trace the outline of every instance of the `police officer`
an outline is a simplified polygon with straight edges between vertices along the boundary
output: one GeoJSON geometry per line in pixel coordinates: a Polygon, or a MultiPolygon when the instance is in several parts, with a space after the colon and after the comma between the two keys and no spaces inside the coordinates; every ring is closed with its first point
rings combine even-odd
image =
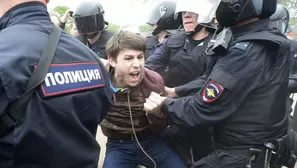
{"type": "MultiPolygon", "coordinates": [[[[44,67],[35,66],[41,58],[41,54],[45,47],[50,34],[53,28],[46,6],[46,0],[20,0],[16,1],[6,0],[0,1],[0,40],[6,42],[0,44],[0,67],[1,71],[0,80],[0,168],[33,167],[53,167],[92,168],[97,167],[100,148],[96,140],[96,133],[98,125],[105,116],[111,103],[112,92],[109,86],[109,82],[108,73],[105,69],[104,65],[99,61],[96,54],[80,43],[76,42],[75,38],[62,31],[58,45],[51,65],[43,83],[34,89],[32,94],[24,108],[18,109],[21,113],[20,118],[10,111],[7,112],[20,97],[25,93],[25,89],[33,72],[41,72],[44,67]],[[7,121],[14,123],[12,129],[2,132],[7,121]]],[[[61,29],[53,29],[58,31],[61,29]]]]}
{"type": "Polygon", "coordinates": [[[170,34],[174,34],[178,32],[177,31],[181,24],[181,18],[177,19],[174,18],[174,15],[176,7],[176,2],[173,0],[162,0],[153,5],[150,11],[147,21],[147,24],[153,27],[154,29],[152,33],[152,36],[148,36],[146,40],[147,49],[146,50],[146,58],[147,58],[154,53],[155,49],[162,44],[163,40],[169,36],[170,34]]]}
{"type": "MultiPolygon", "coordinates": [[[[290,75],[288,87],[288,92],[287,111],[289,115],[292,111],[293,111],[291,105],[292,107],[293,101],[294,101],[292,97],[290,99],[290,96],[293,92],[293,94],[297,92],[297,45],[297,41],[293,40],[290,40],[290,75]]],[[[289,25],[290,15],[288,10],[285,6],[278,4],[277,7],[276,11],[270,18],[270,25],[273,27],[279,29],[284,35],[287,31],[287,29],[289,25]]]]}
{"type": "Polygon", "coordinates": [[[78,31],[80,35],[78,39],[85,44],[99,56],[100,58],[107,59],[107,56],[105,52],[105,48],[106,44],[109,39],[114,33],[110,31],[106,30],[106,23],[104,17],[104,10],[102,6],[98,1],[94,0],[86,0],[88,1],[84,1],[79,4],[74,12],[74,20],[78,31]]]}
{"type": "MultiPolygon", "coordinates": [[[[146,61],[146,67],[147,67],[161,74],[168,65],[169,68],[167,77],[165,81],[168,90],[172,90],[171,87],[179,87],[171,91],[169,95],[176,96],[175,93],[179,96],[185,96],[184,89],[179,90],[179,88],[185,88],[182,86],[203,75],[204,75],[205,71],[206,60],[203,53],[212,37],[216,27],[214,23],[214,14],[208,14],[208,16],[198,17],[199,7],[195,6],[201,6],[200,1],[191,0],[186,3],[183,1],[177,1],[175,14],[175,18],[182,21],[181,22],[185,32],[180,32],[174,35],[169,36],[155,51],[146,61]],[[204,24],[197,24],[202,21],[205,21],[204,24]]],[[[165,138],[168,142],[184,160],[187,164],[191,165],[192,159],[190,149],[192,149],[194,157],[194,160],[198,160],[212,152],[212,143],[211,136],[209,132],[208,126],[201,126],[197,128],[190,129],[178,126],[173,123],[165,132],[165,138]]]]}
{"type": "Polygon", "coordinates": [[[157,108],[166,108],[172,121],[177,123],[192,126],[207,124],[212,124],[214,131],[214,138],[216,149],[212,154],[200,160],[196,165],[198,168],[209,168],[226,167],[230,168],[241,167],[246,167],[249,157],[249,148],[256,148],[265,149],[263,144],[275,139],[280,138],[286,134],[288,125],[287,116],[285,112],[288,80],[289,74],[289,51],[290,47],[289,42],[284,35],[277,30],[269,28],[269,17],[275,12],[276,8],[277,0],[268,0],[252,1],[248,0],[232,1],[215,1],[201,0],[200,3],[204,5],[200,11],[199,17],[204,15],[206,6],[217,8],[216,13],[216,17],[221,27],[223,27],[212,46],[207,49],[208,61],[206,73],[207,81],[203,87],[195,96],[176,99],[165,98],[155,93],[151,93],[145,104],[145,110],[149,113],[154,113],[157,108]]]}

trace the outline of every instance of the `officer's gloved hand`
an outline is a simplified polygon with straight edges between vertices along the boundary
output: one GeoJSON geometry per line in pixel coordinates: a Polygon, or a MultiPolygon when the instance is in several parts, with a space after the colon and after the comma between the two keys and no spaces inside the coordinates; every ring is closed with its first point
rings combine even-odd
{"type": "Polygon", "coordinates": [[[293,151],[296,156],[297,154],[297,132],[293,130],[289,130],[291,131],[288,131],[288,136],[287,140],[288,140],[289,149],[293,151]]]}

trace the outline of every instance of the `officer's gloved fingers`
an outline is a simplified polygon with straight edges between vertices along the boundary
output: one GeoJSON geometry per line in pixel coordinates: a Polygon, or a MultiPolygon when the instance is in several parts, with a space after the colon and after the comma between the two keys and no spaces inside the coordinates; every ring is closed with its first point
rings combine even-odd
{"type": "Polygon", "coordinates": [[[297,132],[293,130],[289,130],[291,131],[288,131],[288,135],[289,149],[293,151],[296,156],[297,154],[297,132]]]}

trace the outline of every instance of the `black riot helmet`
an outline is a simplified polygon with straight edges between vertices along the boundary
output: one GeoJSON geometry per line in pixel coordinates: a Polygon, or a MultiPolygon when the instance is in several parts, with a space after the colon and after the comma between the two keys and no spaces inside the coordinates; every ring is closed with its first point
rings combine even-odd
{"type": "Polygon", "coordinates": [[[260,19],[269,17],[275,12],[277,4],[277,0],[218,0],[221,1],[216,11],[216,15],[217,21],[218,21],[220,26],[226,27],[230,27],[242,21],[255,17],[259,17],[260,19]]]}
{"type": "Polygon", "coordinates": [[[278,3],[277,8],[275,12],[270,18],[270,23],[271,27],[278,28],[283,34],[286,33],[287,29],[289,25],[290,15],[288,9],[284,6],[279,4],[278,3]]]}
{"type": "Polygon", "coordinates": [[[99,0],[87,0],[79,4],[74,12],[74,20],[79,34],[81,34],[87,36],[87,38],[92,38],[96,36],[97,34],[105,29],[104,10],[102,6],[98,1],[99,0]]]}
{"type": "Polygon", "coordinates": [[[169,31],[170,33],[170,30],[174,30],[178,29],[181,24],[181,20],[178,20],[174,19],[174,15],[176,6],[176,4],[174,0],[161,0],[152,6],[152,7],[149,13],[147,24],[151,25],[152,26],[156,24],[157,24],[157,28],[153,30],[155,31],[151,34],[156,35],[162,31],[163,30],[169,31]]]}

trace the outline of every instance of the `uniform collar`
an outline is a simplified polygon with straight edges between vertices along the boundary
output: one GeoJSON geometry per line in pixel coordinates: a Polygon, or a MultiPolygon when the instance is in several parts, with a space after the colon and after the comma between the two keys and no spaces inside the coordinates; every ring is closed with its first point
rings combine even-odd
{"type": "Polygon", "coordinates": [[[232,28],[233,35],[235,36],[239,36],[243,35],[247,33],[260,31],[268,28],[269,26],[269,19],[267,18],[263,19],[261,19],[257,21],[255,21],[251,23],[244,25],[240,27],[234,28],[232,28]]]}
{"type": "Polygon", "coordinates": [[[0,30],[2,30],[8,27],[19,23],[33,20],[32,17],[46,17],[47,15],[47,19],[50,20],[48,12],[46,7],[43,3],[35,1],[30,1],[32,2],[27,2],[19,4],[11,8],[1,17],[0,22],[0,30]]]}

